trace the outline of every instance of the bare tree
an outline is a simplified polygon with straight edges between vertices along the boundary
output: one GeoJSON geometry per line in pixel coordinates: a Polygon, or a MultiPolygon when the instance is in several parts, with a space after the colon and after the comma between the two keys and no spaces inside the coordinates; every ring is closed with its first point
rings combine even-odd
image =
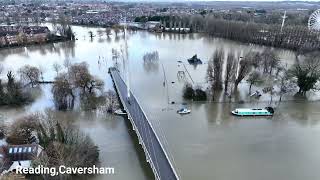
{"type": "Polygon", "coordinates": [[[279,102],[283,101],[282,100],[283,95],[294,91],[296,89],[296,85],[293,80],[291,76],[290,75],[288,70],[284,70],[281,74],[277,76],[280,81],[279,99],[279,102]]]}
{"type": "Polygon", "coordinates": [[[21,77],[21,79],[25,81],[30,84],[31,84],[32,87],[38,83],[40,78],[41,72],[39,68],[33,66],[27,65],[23,66],[23,67],[19,69],[19,73],[21,77]]]}
{"type": "Polygon", "coordinates": [[[68,80],[68,75],[65,73],[61,73],[63,74],[58,75],[55,79],[52,89],[54,100],[55,105],[57,109],[62,110],[72,109],[74,105],[75,96],[73,92],[73,88],[71,84],[70,84],[68,80]]]}
{"type": "Polygon", "coordinates": [[[67,58],[65,59],[63,64],[65,68],[69,69],[69,68],[71,64],[71,62],[69,58],[67,58]]]}
{"type": "Polygon", "coordinates": [[[94,36],[92,31],[87,32],[89,33],[89,36],[92,42],[94,36]]]}
{"type": "Polygon", "coordinates": [[[143,59],[145,63],[148,62],[154,62],[159,60],[159,55],[158,51],[152,51],[154,52],[149,52],[144,54],[143,59]]]}
{"type": "Polygon", "coordinates": [[[206,77],[208,82],[213,82],[213,78],[214,80],[213,75],[213,61],[209,60],[211,61],[208,62],[207,73],[206,77]]]}
{"type": "Polygon", "coordinates": [[[79,63],[71,65],[70,68],[69,73],[69,77],[71,82],[74,86],[75,87],[82,89],[83,94],[87,92],[92,94],[95,89],[102,90],[104,85],[103,81],[91,75],[88,69],[88,64],[83,62],[84,63],[79,63]]]}
{"type": "Polygon", "coordinates": [[[246,56],[247,60],[249,60],[251,63],[253,68],[258,69],[260,69],[261,68],[262,60],[261,54],[259,52],[255,52],[251,51],[247,54],[247,58],[246,56]]]}
{"type": "Polygon", "coordinates": [[[116,37],[118,37],[118,35],[120,31],[120,27],[118,26],[113,26],[114,32],[116,37]]]}
{"type": "Polygon", "coordinates": [[[231,52],[229,52],[227,58],[226,67],[225,76],[224,87],[224,91],[227,92],[228,90],[228,88],[231,81],[232,83],[235,79],[235,78],[237,67],[237,62],[235,57],[233,53],[231,52]]]}
{"type": "Polygon", "coordinates": [[[247,81],[249,84],[249,94],[251,94],[251,89],[253,85],[257,83],[262,81],[261,76],[261,75],[258,71],[254,71],[250,73],[248,78],[247,81]]]}
{"type": "Polygon", "coordinates": [[[7,139],[8,143],[13,144],[29,144],[33,143],[31,141],[32,132],[37,128],[37,122],[38,124],[37,117],[38,119],[37,115],[32,115],[34,116],[26,116],[15,120],[11,125],[9,129],[7,139]]]}
{"type": "Polygon", "coordinates": [[[106,28],[106,35],[109,37],[111,34],[111,29],[110,28],[106,28]]]}
{"type": "Polygon", "coordinates": [[[159,66],[159,55],[158,51],[152,51],[154,52],[149,52],[144,54],[143,59],[144,64],[143,62],[143,64],[146,71],[150,72],[151,71],[157,71],[159,66]]]}
{"type": "Polygon", "coordinates": [[[252,65],[251,61],[247,59],[248,54],[241,60],[240,60],[237,76],[235,80],[234,88],[237,89],[238,86],[241,81],[250,73],[251,69],[251,65],[252,65]]]}
{"type": "Polygon", "coordinates": [[[280,64],[280,60],[279,58],[273,50],[267,49],[261,54],[261,55],[263,66],[263,72],[265,73],[269,73],[271,75],[274,69],[276,69],[280,64]]]}
{"type": "Polygon", "coordinates": [[[103,35],[104,31],[102,29],[98,29],[97,32],[98,36],[101,38],[103,35]]]}
{"type": "Polygon", "coordinates": [[[106,100],[107,110],[108,112],[112,112],[116,109],[119,108],[119,104],[117,96],[115,92],[113,91],[107,91],[106,94],[106,100]]]}
{"type": "Polygon", "coordinates": [[[221,49],[217,49],[214,54],[212,58],[213,64],[213,77],[214,81],[213,84],[213,88],[216,90],[221,90],[222,88],[222,67],[223,63],[224,51],[221,49]]]}
{"type": "MultiPolygon", "coordinates": [[[[64,14],[60,14],[57,20],[58,25],[56,24],[54,24],[54,27],[61,36],[68,36],[71,34],[69,34],[71,29],[70,24],[71,24],[70,19],[65,16],[64,14]]],[[[72,35],[72,30],[71,33],[72,35]]]]}
{"type": "Polygon", "coordinates": [[[53,69],[56,73],[58,75],[60,70],[62,69],[62,66],[56,62],[53,64],[53,69]]]}

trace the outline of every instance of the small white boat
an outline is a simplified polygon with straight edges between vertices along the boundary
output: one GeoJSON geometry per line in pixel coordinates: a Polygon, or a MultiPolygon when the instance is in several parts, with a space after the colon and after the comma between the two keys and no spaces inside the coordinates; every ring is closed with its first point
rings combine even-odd
{"type": "Polygon", "coordinates": [[[232,111],[230,112],[234,115],[239,116],[272,116],[274,113],[274,109],[271,107],[266,107],[262,109],[256,108],[251,109],[249,108],[239,108],[232,111]]]}
{"type": "Polygon", "coordinates": [[[249,96],[251,97],[256,96],[254,97],[259,97],[263,95],[258,91],[257,91],[253,93],[249,96]]]}
{"type": "Polygon", "coordinates": [[[179,114],[187,114],[191,113],[191,110],[190,110],[186,108],[181,108],[183,109],[180,109],[176,112],[179,114]]]}
{"type": "Polygon", "coordinates": [[[124,115],[128,114],[120,109],[118,109],[114,111],[114,114],[120,115],[124,115]]]}

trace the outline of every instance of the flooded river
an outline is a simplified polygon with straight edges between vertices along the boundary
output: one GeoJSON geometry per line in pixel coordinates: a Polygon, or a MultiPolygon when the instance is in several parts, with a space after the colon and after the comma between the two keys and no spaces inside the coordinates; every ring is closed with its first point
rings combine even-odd
{"type": "MultiPolygon", "coordinates": [[[[317,169],[320,165],[320,145],[318,138],[320,138],[319,114],[320,102],[284,102],[280,104],[274,117],[270,118],[240,118],[229,115],[231,110],[238,107],[263,107],[267,105],[270,97],[264,94],[260,100],[242,104],[232,103],[196,103],[189,102],[188,105],[192,111],[190,115],[181,116],[176,113],[182,102],[182,89],[186,81],[201,86],[206,86],[206,63],[216,48],[223,48],[225,52],[233,51],[242,55],[252,50],[261,52],[265,47],[244,44],[217,38],[210,38],[195,34],[186,35],[164,34],[155,34],[143,31],[129,32],[128,47],[130,74],[130,84],[133,92],[141,103],[163,144],[170,156],[178,173],[183,180],[192,180],[196,179],[207,180],[252,180],[256,179],[263,180],[278,179],[285,180],[318,179],[320,173],[317,169]],[[142,58],[145,52],[158,51],[160,58],[158,63],[144,63],[142,58]],[[185,63],[181,64],[176,61],[184,61],[195,54],[205,62],[196,68],[185,63]],[[178,80],[177,71],[188,71],[185,80],[178,80]],[[168,89],[163,86],[164,73],[169,83],[168,89]],[[168,101],[176,101],[175,105],[168,105],[168,101]]],[[[24,48],[6,49],[0,51],[0,61],[6,69],[16,71],[25,64],[33,65],[42,68],[44,80],[53,80],[56,74],[52,66],[55,62],[64,65],[65,59],[69,59],[72,63],[86,61],[89,65],[89,70],[104,81],[106,90],[113,88],[108,72],[108,67],[115,66],[112,57],[112,48],[119,49],[124,46],[122,34],[116,39],[112,34],[109,38],[104,34],[100,37],[98,32],[99,28],[91,28],[76,26],[74,30],[78,40],[74,42],[64,42],[24,48]],[[88,31],[93,31],[95,36],[91,41],[88,31]]],[[[91,177],[95,180],[109,179],[122,180],[126,179],[137,180],[148,180],[154,178],[146,162],[142,149],[138,143],[136,137],[126,119],[105,114],[103,111],[83,111],[76,109],[72,112],[57,112],[61,118],[72,121],[91,136],[100,149],[100,158],[102,166],[111,166],[115,168],[116,174],[109,177],[103,176],[91,177]]],[[[5,123],[10,123],[14,119],[29,113],[40,111],[54,107],[52,102],[51,85],[42,85],[40,95],[33,104],[20,108],[0,108],[0,120],[5,123]]],[[[277,50],[282,61],[290,65],[294,62],[294,52],[283,50],[277,50]]],[[[242,83],[239,87],[239,99],[246,99],[248,91],[246,83],[242,83]]],[[[121,68],[121,59],[118,60],[121,68]]]]}

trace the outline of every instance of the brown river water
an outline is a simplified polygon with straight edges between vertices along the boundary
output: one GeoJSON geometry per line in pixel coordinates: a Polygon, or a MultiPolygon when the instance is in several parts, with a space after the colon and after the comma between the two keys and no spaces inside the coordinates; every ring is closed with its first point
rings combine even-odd
{"type": "MultiPolygon", "coordinates": [[[[141,103],[182,180],[231,180],[235,179],[240,180],[318,180],[320,176],[318,169],[320,165],[320,128],[319,124],[320,110],[320,102],[289,101],[278,104],[276,114],[270,118],[235,117],[230,115],[231,110],[238,107],[263,107],[268,105],[270,97],[264,94],[259,101],[255,100],[244,104],[231,103],[195,102],[187,102],[192,114],[181,116],[176,113],[182,102],[182,91],[185,81],[192,82],[196,85],[205,85],[206,63],[216,48],[222,48],[227,52],[232,50],[242,55],[251,50],[261,51],[266,47],[239,43],[223,39],[205,37],[198,34],[183,35],[171,34],[155,34],[143,31],[129,32],[128,41],[128,47],[130,74],[130,85],[134,94],[141,103]],[[205,62],[196,68],[185,63],[186,69],[190,72],[191,79],[187,73],[186,80],[177,80],[177,74],[179,70],[185,70],[183,65],[176,61],[183,61],[195,54],[205,62]],[[157,50],[160,58],[158,63],[144,64],[142,58],[144,53],[157,50]],[[164,71],[169,82],[167,90],[163,85],[164,71]],[[168,105],[168,100],[178,102],[173,105],[168,105]]],[[[109,39],[105,34],[100,37],[97,32],[98,28],[91,28],[76,26],[74,28],[78,40],[74,42],[65,42],[20,48],[0,50],[0,61],[6,69],[16,71],[25,64],[33,65],[41,68],[45,80],[53,80],[56,74],[51,65],[57,62],[62,65],[66,58],[73,62],[87,62],[92,73],[105,81],[105,90],[114,89],[107,69],[115,64],[111,57],[112,48],[120,49],[124,45],[122,34],[118,39],[111,35],[109,39]],[[91,41],[89,36],[90,29],[96,35],[91,41]]],[[[123,180],[146,180],[153,179],[153,175],[145,159],[143,152],[127,119],[120,117],[108,115],[101,110],[87,111],[76,109],[71,112],[57,112],[61,118],[78,124],[80,128],[91,136],[95,143],[99,146],[101,165],[114,167],[116,175],[98,176],[90,178],[96,180],[108,179],[123,180]]],[[[34,103],[20,108],[0,108],[0,120],[4,123],[11,123],[14,119],[26,114],[45,110],[47,108],[53,108],[51,85],[43,85],[38,97],[34,103]]],[[[293,52],[280,49],[276,50],[284,63],[292,64],[294,60],[293,52]]],[[[247,101],[248,86],[245,82],[239,85],[239,98],[247,101]]],[[[310,98],[316,96],[311,93],[310,98]]],[[[223,100],[222,94],[219,98],[223,100]]]]}

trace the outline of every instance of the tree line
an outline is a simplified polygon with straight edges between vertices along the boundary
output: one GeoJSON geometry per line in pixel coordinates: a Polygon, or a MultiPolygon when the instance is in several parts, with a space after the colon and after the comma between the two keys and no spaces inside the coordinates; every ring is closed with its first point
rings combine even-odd
{"type": "Polygon", "coordinates": [[[310,31],[307,27],[301,26],[284,26],[282,32],[280,31],[281,27],[280,25],[269,25],[257,23],[248,23],[236,21],[230,21],[219,19],[212,17],[205,17],[203,24],[199,28],[210,35],[225,38],[242,42],[247,43],[251,43],[258,44],[280,48],[293,49],[291,50],[307,52],[318,50],[320,49],[319,37],[320,35],[318,32],[310,31]]]}
{"type": "MultiPolygon", "coordinates": [[[[317,32],[309,30],[306,25],[285,24],[281,32],[281,25],[278,23],[272,23],[248,21],[243,21],[236,19],[232,19],[224,18],[215,14],[208,14],[204,15],[196,14],[191,16],[181,15],[171,16],[165,16],[155,17],[155,19],[159,19],[163,30],[167,29],[172,30],[189,28],[189,32],[201,32],[212,36],[225,38],[246,43],[251,43],[289,49],[297,51],[308,52],[319,50],[320,46],[319,40],[320,34],[317,32]]],[[[144,21],[154,18],[152,17],[144,17],[144,21]]]]}
{"type": "MultiPolygon", "coordinates": [[[[198,13],[201,15],[210,15],[215,17],[215,18],[234,21],[251,22],[269,24],[281,24],[282,22],[282,18],[284,14],[284,11],[280,10],[282,11],[277,10],[270,12],[267,11],[262,9],[263,10],[255,10],[239,11],[241,12],[235,11],[229,11],[225,12],[217,11],[209,11],[203,10],[205,11],[198,13]]],[[[308,23],[308,19],[313,10],[306,12],[287,12],[286,15],[286,19],[285,24],[292,25],[305,25],[308,23]]]]}

